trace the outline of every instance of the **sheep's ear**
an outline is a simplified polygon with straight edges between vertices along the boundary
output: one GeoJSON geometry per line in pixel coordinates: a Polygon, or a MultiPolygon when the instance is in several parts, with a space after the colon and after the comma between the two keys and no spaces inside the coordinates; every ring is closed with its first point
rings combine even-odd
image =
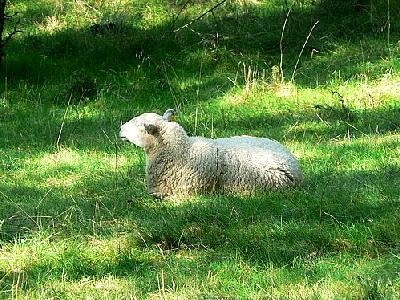
{"type": "Polygon", "coordinates": [[[163,119],[166,121],[171,122],[169,121],[174,121],[174,119],[175,111],[172,109],[167,109],[163,115],[163,119]]]}
{"type": "Polygon", "coordinates": [[[160,131],[159,127],[153,124],[145,124],[145,129],[148,134],[153,135],[157,135],[159,132],[160,131]]]}

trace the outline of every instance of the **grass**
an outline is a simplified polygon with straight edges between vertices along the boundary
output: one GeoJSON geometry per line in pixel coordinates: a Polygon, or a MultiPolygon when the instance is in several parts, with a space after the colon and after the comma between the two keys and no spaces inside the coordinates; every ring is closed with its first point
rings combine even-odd
{"type": "Polygon", "coordinates": [[[12,1],[9,12],[20,11],[22,32],[9,43],[1,77],[0,120],[0,299],[181,299],[396,299],[400,297],[400,132],[400,95],[399,6],[395,0],[354,6],[357,0],[338,5],[331,1],[287,1],[292,6],[283,40],[283,83],[277,73],[281,55],[279,44],[286,12],[280,1],[229,1],[188,28],[171,33],[211,7],[212,3],[193,1],[181,11],[184,1],[75,1],[41,0],[37,1],[12,1]],[[299,189],[246,196],[218,194],[161,202],[147,195],[145,186],[144,155],[141,150],[118,142],[118,131],[121,123],[145,111],[161,112],[170,107],[178,109],[178,120],[190,134],[218,137],[244,134],[270,137],[285,143],[300,159],[306,182],[299,189]],[[319,21],[303,50],[293,83],[290,78],[307,36],[315,21],[319,21]]]}

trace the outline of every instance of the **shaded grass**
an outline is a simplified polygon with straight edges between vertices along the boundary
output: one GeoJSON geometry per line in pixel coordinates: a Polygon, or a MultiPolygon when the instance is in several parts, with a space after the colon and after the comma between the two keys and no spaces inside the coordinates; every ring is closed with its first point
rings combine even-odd
{"type": "MultiPolygon", "coordinates": [[[[66,173],[71,170],[74,159],[67,158],[69,168],[63,169],[61,160],[57,163],[64,186],[57,188],[52,182],[47,188],[28,189],[25,196],[20,185],[16,190],[1,188],[4,193],[20,198],[16,209],[20,214],[3,222],[3,233],[18,233],[18,228],[25,229],[17,235],[19,240],[28,234],[27,244],[19,241],[13,246],[29,253],[44,253],[44,257],[37,262],[30,256],[26,263],[17,261],[26,255],[7,248],[13,244],[3,244],[5,253],[12,253],[27,280],[23,287],[28,291],[37,290],[41,285],[56,284],[50,291],[56,294],[61,291],[67,295],[77,295],[73,287],[87,282],[96,286],[105,280],[133,284],[138,296],[162,292],[156,280],[163,273],[167,274],[167,291],[177,296],[181,291],[188,297],[195,295],[245,296],[254,295],[260,286],[273,287],[275,295],[297,297],[296,283],[302,285],[306,294],[323,293],[320,286],[313,291],[314,285],[333,284],[335,292],[343,279],[356,281],[358,288],[345,288],[346,293],[351,292],[353,296],[368,293],[389,294],[399,266],[396,254],[398,247],[398,185],[399,165],[390,168],[391,150],[397,148],[397,139],[379,137],[380,142],[370,146],[368,139],[336,145],[319,146],[319,151],[324,154],[329,148],[333,155],[322,155],[323,161],[310,161],[306,170],[307,183],[301,190],[257,195],[251,198],[218,196],[189,199],[182,202],[155,202],[142,193],[144,186],[127,185],[127,179],[118,177],[116,186],[108,173],[97,172],[98,181],[90,175],[90,181],[79,184],[71,191],[66,186],[66,173]],[[32,199],[44,199],[37,209],[41,214],[51,216],[53,220],[48,224],[35,215],[32,199]],[[57,284],[57,277],[72,287],[66,289],[57,284]],[[294,286],[287,291],[286,282],[294,286]],[[28,249],[39,246],[45,249],[28,249]],[[279,289],[285,285],[286,292],[279,289]],[[370,170],[363,169],[366,164],[370,170]]],[[[39,177],[54,177],[53,171],[47,171],[39,177]]],[[[95,290],[87,289],[87,294],[96,294],[95,290]]],[[[84,166],[80,163],[80,174],[84,173],[84,166]]],[[[69,157],[68,151],[57,155],[69,157]]],[[[124,284],[118,283],[125,293],[124,284]]],[[[3,208],[1,214],[9,215],[3,208]]],[[[11,238],[3,235],[3,241],[11,238]]],[[[138,176],[137,170],[132,176],[138,176]]]]}
{"type": "Polygon", "coordinates": [[[25,1],[14,1],[11,8],[23,14],[24,33],[10,43],[3,78],[7,75],[7,92],[4,83],[0,107],[0,298],[169,298],[272,298],[324,298],[395,299],[399,297],[399,194],[399,65],[397,8],[393,3],[390,41],[386,41],[387,20],[383,3],[376,3],[374,11],[357,10],[348,3],[330,17],[327,0],[315,5],[294,3],[284,41],[284,73],[288,79],[311,25],[317,20],[321,20],[308,44],[293,84],[274,81],[271,68],[279,63],[279,39],[285,14],[280,3],[272,1],[243,5],[231,2],[193,25],[192,30],[171,31],[203,12],[210,4],[196,1],[174,19],[182,4],[177,2],[78,1],[70,2],[43,0],[28,5],[25,1]],[[178,120],[190,134],[218,137],[245,134],[270,137],[283,142],[299,157],[306,179],[303,187],[294,190],[247,195],[203,195],[181,200],[160,202],[147,196],[144,171],[145,157],[139,149],[120,144],[117,138],[120,122],[146,111],[162,112],[168,107],[178,108],[178,120]],[[113,30],[92,32],[91,25],[116,24],[113,30]]]}

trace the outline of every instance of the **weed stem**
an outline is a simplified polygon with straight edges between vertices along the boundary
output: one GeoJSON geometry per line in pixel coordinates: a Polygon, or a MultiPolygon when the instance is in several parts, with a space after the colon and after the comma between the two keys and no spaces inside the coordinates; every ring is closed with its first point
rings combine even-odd
{"type": "Polygon", "coordinates": [[[311,28],[308,35],[307,36],[305,41],[299,54],[295,65],[294,68],[291,78],[290,82],[293,83],[295,76],[296,71],[301,57],[307,44],[310,37],[317,24],[319,23],[319,20],[314,23],[314,24],[311,28]]]}

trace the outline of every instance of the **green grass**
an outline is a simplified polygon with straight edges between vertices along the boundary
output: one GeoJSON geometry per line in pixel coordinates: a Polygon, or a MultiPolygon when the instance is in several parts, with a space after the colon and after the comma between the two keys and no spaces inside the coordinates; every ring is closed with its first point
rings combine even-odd
{"type": "Polygon", "coordinates": [[[338,4],[332,1],[288,1],[292,7],[283,41],[284,83],[274,73],[280,62],[279,42],[285,15],[281,1],[247,1],[247,8],[241,1],[230,1],[188,28],[171,33],[214,5],[205,1],[193,1],[180,13],[184,1],[97,1],[20,0],[9,4],[10,12],[20,11],[22,31],[7,46],[7,56],[1,70],[0,127],[0,299],[147,299],[398,299],[400,295],[400,84],[400,10],[397,1],[380,1],[366,5],[354,5],[355,1],[338,4]],[[294,190],[260,193],[252,196],[215,194],[161,202],[146,195],[144,157],[142,150],[118,141],[119,124],[138,114],[150,111],[161,113],[171,107],[178,110],[177,119],[189,133],[209,137],[223,137],[242,134],[271,137],[287,145],[300,159],[305,178],[304,185],[294,190]],[[320,20],[304,49],[292,83],[290,78],[310,27],[320,20]],[[92,24],[116,24],[110,29],[93,29],[92,24]]]}

